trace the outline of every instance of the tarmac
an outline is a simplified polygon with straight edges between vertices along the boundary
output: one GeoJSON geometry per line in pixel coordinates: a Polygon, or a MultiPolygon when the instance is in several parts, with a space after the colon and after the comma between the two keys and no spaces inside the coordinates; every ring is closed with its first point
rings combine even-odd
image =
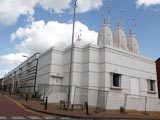
{"type": "Polygon", "coordinates": [[[121,113],[117,110],[118,111],[112,110],[98,110],[98,111],[94,108],[89,108],[89,115],[87,115],[87,113],[86,109],[81,110],[83,109],[80,108],[70,109],[69,110],[65,109],[60,109],[60,104],[56,103],[58,104],[48,103],[47,105],[47,109],[45,109],[45,104],[44,102],[37,99],[28,99],[26,102],[26,99],[22,97],[15,95],[9,95],[8,93],[4,92],[2,93],[1,91],[1,94],[5,95],[5,96],[16,104],[21,108],[27,111],[34,113],[53,115],[60,116],[77,118],[86,119],[122,119],[137,119],[154,120],[152,119],[160,120],[160,111],[158,112],[151,112],[147,111],[145,114],[143,111],[126,111],[125,113],[121,113]]]}

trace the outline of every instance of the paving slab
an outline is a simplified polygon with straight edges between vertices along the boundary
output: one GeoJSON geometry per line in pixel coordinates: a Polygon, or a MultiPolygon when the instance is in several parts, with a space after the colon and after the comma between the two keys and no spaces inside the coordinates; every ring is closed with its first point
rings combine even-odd
{"type": "Polygon", "coordinates": [[[43,119],[41,117],[37,116],[27,116],[27,118],[32,119],[43,119]]]}
{"type": "Polygon", "coordinates": [[[5,116],[0,116],[0,120],[3,119],[7,119],[7,117],[5,116]]]}
{"type": "MultiPolygon", "coordinates": [[[[86,115],[86,111],[84,110],[68,110],[70,111],[65,110],[61,110],[58,102],[57,104],[53,103],[48,103],[48,107],[46,111],[44,108],[44,104],[42,104],[42,101],[35,100],[33,99],[29,99],[26,103],[25,99],[20,98],[16,97],[11,97],[12,99],[21,104],[25,106],[25,108],[27,108],[31,110],[31,111],[35,111],[40,113],[57,116],[62,116],[57,118],[61,119],[59,118],[66,119],[70,118],[81,119],[92,119],[97,120],[95,119],[102,120],[110,120],[108,119],[115,120],[125,120],[134,119],[153,120],[160,120],[160,112],[148,112],[147,110],[148,115],[143,114],[141,113],[145,111],[141,111],[131,112],[127,111],[127,114],[123,114],[118,111],[113,110],[99,111],[97,112],[95,108],[89,108],[90,115],[86,115]]],[[[48,119],[50,119],[49,116],[48,119]]],[[[26,110],[28,109],[23,109],[26,110]]],[[[44,118],[43,116],[42,118],[44,118]]],[[[53,118],[54,120],[54,117],[53,118]]]]}
{"type": "Polygon", "coordinates": [[[25,117],[21,116],[12,116],[11,119],[16,119],[14,120],[23,119],[27,119],[25,117]]]}

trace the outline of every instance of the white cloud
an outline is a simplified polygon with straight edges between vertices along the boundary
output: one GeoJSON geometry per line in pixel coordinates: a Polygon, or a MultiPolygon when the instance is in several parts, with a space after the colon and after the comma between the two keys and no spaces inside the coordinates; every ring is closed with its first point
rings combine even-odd
{"type": "Polygon", "coordinates": [[[18,52],[20,53],[12,53],[5,55],[0,56],[0,67],[1,65],[0,70],[0,78],[4,77],[4,75],[13,69],[27,59],[26,57],[23,57],[23,55],[28,56],[30,56],[30,54],[22,53],[18,52]]]}
{"type": "Polygon", "coordinates": [[[136,4],[138,8],[139,7],[144,5],[146,7],[153,5],[159,4],[160,6],[160,0],[136,0],[136,4]]]}
{"type": "Polygon", "coordinates": [[[14,68],[26,59],[26,58],[23,57],[23,55],[29,56],[29,54],[23,53],[9,53],[11,54],[1,55],[0,58],[0,78],[4,77],[4,75],[14,68]]]}
{"type": "Polygon", "coordinates": [[[33,16],[34,14],[34,9],[33,9],[35,6],[37,2],[37,0],[1,0],[0,3],[0,23],[6,25],[11,25],[15,23],[20,16],[21,15],[33,16]]]}
{"type": "Polygon", "coordinates": [[[23,55],[28,55],[25,53],[17,53],[15,54],[13,53],[9,54],[0,56],[0,66],[5,66],[3,65],[8,66],[11,68],[12,68],[16,66],[26,59],[26,58],[23,57],[23,55]]]}
{"type": "Polygon", "coordinates": [[[94,9],[100,10],[99,9],[103,4],[103,0],[78,0],[77,3],[77,12],[78,12],[82,13],[87,12],[94,9]]]}
{"type": "Polygon", "coordinates": [[[40,0],[39,3],[45,11],[46,10],[52,11],[52,10],[56,13],[60,13],[65,12],[63,11],[70,8],[70,6],[71,0],[40,0]]]}
{"type": "MultiPolygon", "coordinates": [[[[71,44],[72,28],[72,24],[70,23],[60,23],[56,21],[51,21],[47,23],[46,23],[43,21],[36,21],[38,22],[33,22],[31,26],[29,27],[24,28],[20,28],[14,33],[12,33],[11,38],[12,41],[19,39],[21,40],[21,43],[16,45],[16,49],[17,49],[21,52],[25,52],[33,54],[33,53],[38,52],[42,52],[52,46],[63,46],[63,47],[67,46],[71,44]]],[[[97,39],[97,34],[95,31],[89,30],[87,26],[77,21],[75,24],[75,40],[76,40],[79,33],[79,30],[82,30],[82,42],[83,44],[88,43],[96,43],[97,39]]]]}
{"type": "MultiPolygon", "coordinates": [[[[65,11],[63,10],[69,10],[70,8],[71,12],[73,10],[72,7],[74,5],[71,5],[71,2],[75,1],[73,0],[56,0],[58,1],[54,0],[40,0],[40,2],[39,2],[43,9],[45,10],[49,10],[53,11],[52,10],[56,13],[61,13],[65,11]]],[[[103,0],[77,0],[77,12],[82,13],[87,12],[93,9],[97,9],[97,10],[102,6],[103,2],[103,0]]]]}
{"type": "MultiPolygon", "coordinates": [[[[68,11],[73,11],[72,6],[73,8],[73,0],[1,0],[0,3],[0,24],[7,25],[11,25],[17,22],[18,18],[22,15],[28,16],[27,17],[27,21],[31,22],[34,20],[33,16],[35,13],[35,7],[38,6],[42,7],[44,10],[49,11],[60,14],[61,13],[68,11]]],[[[103,4],[103,0],[78,0],[77,5],[77,12],[82,13],[87,12],[94,9],[98,10],[102,5],[103,4]]]]}

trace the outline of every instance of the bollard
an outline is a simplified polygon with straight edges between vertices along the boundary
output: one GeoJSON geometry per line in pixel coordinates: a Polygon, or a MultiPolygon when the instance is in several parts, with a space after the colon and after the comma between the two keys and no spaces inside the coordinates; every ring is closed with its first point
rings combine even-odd
{"type": "Polygon", "coordinates": [[[9,90],[9,93],[11,97],[12,92],[11,94],[11,90],[9,90]]]}
{"type": "Polygon", "coordinates": [[[26,96],[26,103],[28,100],[28,93],[26,96]]]}
{"type": "Polygon", "coordinates": [[[88,102],[85,102],[86,114],[89,115],[88,104],[88,102]]]}
{"type": "Polygon", "coordinates": [[[147,110],[147,96],[145,96],[145,109],[143,114],[148,115],[147,110]]]}
{"type": "Polygon", "coordinates": [[[120,113],[124,113],[122,114],[126,113],[126,112],[125,108],[121,106],[120,109],[120,113]]]}
{"type": "Polygon", "coordinates": [[[46,97],[45,106],[45,110],[47,110],[48,98],[49,97],[46,97]]]}

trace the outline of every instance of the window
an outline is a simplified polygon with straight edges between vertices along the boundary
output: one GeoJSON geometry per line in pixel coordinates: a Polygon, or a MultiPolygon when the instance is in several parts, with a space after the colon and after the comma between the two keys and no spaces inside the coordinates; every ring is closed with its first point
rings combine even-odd
{"type": "Polygon", "coordinates": [[[23,74],[22,73],[22,68],[19,68],[19,75],[23,74]]]}
{"type": "Polygon", "coordinates": [[[31,63],[29,61],[27,64],[27,71],[29,72],[31,68],[31,63]]]}
{"type": "Polygon", "coordinates": [[[153,80],[148,80],[148,88],[149,92],[155,92],[155,81],[153,80]]]}
{"type": "Polygon", "coordinates": [[[16,71],[14,71],[14,75],[13,76],[15,81],[16,77],[16,71]]]}
{"type": "Polygon", "coordinates": [[[16,76],[16,71],[14,71],[14,76],[16,76]]]}
{"type": "Polygon", "coordinates": [[[112,73],[111,76],[112,79],[110,80],[112,80],[111,85],[111,87],[121,87],[121,75],[116,73],[112,73]]]}

